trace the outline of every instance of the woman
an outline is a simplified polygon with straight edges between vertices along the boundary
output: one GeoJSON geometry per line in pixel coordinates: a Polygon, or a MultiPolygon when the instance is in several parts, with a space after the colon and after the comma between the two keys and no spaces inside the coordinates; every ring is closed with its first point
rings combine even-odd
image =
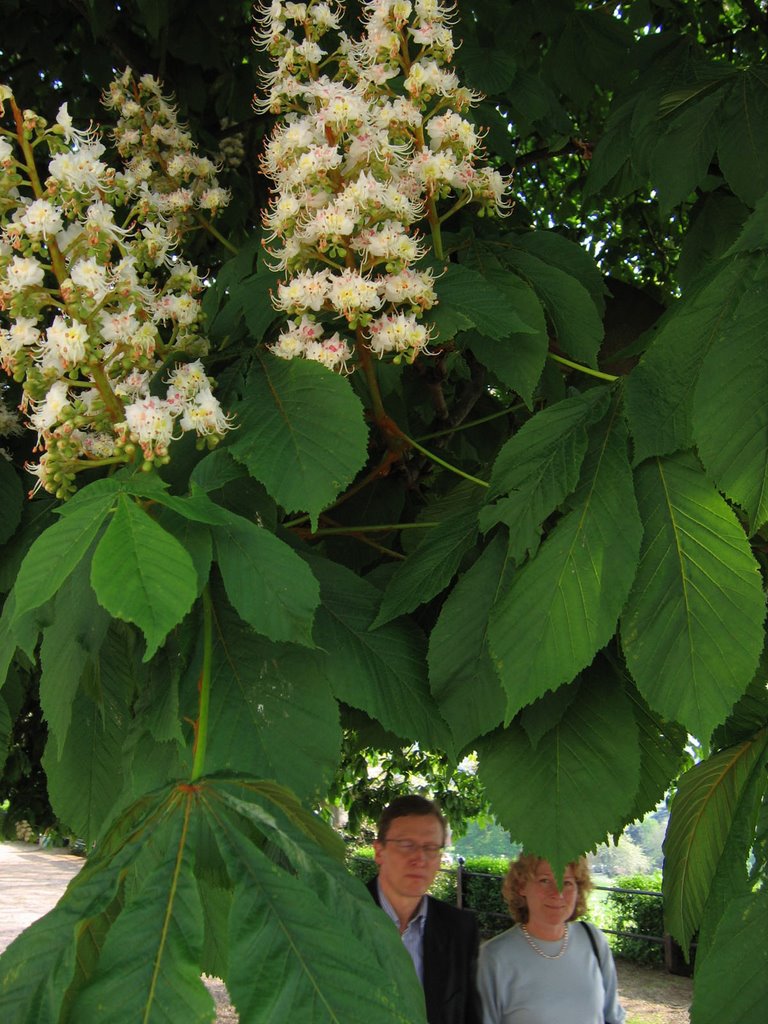
{"type": "Polygon", "coordinates": [[[584,857],[567,866],[560,891],[548,862],[532,855],[523,855],[511,863],[502,890],[515,926],[481,946],[478,968],[478,985],[483,1004],[483,1024],[623,1024],[626,1015],[618,1002],[615,964],[605,937],[597,928],[576,920],[586,911],[586,897],[591,888],[589,872],[584,857]]]}

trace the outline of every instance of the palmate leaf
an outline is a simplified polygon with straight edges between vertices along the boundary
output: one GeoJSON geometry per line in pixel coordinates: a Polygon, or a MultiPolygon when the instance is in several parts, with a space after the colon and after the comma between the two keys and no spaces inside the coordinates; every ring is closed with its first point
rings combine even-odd
{"type": "Polygon", "coordinates": [[[86,553],[101,527],[116,499],[115,489],[111,488],[105,494],[102,489],[88,501],[83,500],[72,508],[66,508],[66,515],[43,532],[31,546],[22,564],[14,587],[16,620],[20,619],[27,611],[40,607],[57,592],[86,553]]]}
{"type": "Polygon", "coordinates": [[[87,665],[92,664],[97,657],[111,620],[98,603],[89,581],[89,566],[85,560],[79,563],[56,597],[53,621],[43,632],[40,658],[42,670],[40,678],[40,703],[51,735],[56,741],[59,756],[65,742],[72,714],[72,703],[87,665]]]}
{"type": "Polygon", "coordinates": [[[214,528],[218,563],[229,599],[241,617],[257,631],[275,641],[286,641],[312,647],[314,643],[312,636],[313,617],[320,598],[320,587],[305,561],[291,548],[268,530],[239,516],[229,514],[226,523],[214,528]]]}
{"type": "Polygon", "coordinates": [[[365,462],[367,455],[367,432],[362,405],[346,379],[313,362],[298,359],[288,361],[258,353],[258,359],[250,373],[243,405],[236,410],[243,429],[228,450],[265,486],[272,497],[287,511],[308,511],[314,529],[319,513],[348,485],[365,462]]]}
{"type": "Polygon", "coordinates": [[[113,518],[95,550],[91,570],[91,582],[100,604],[116,618],[135,623],[143,632],[147,642],[146,661],[152,656],[169,632],[189,611],[197,595],[197,573],[189,555],[173,536],[163,529],[129,497],[120,494],[113,518]]]}
{"type": "Polygon", "coordinates": [[[210,887],[195,874],[205,874],[216,842],[225,891],[237,893],[231,920],[230,955],[223,958],[224,978],[240,1007],[242,1023],[294,1019],[308,1022],[356,1020],[361,1006],[368,1024],[416,1024],[424,1021],[420,986],[397,932],[343,865],[343,846],[331,830],[301,806],[291,794],[273,782],[223,776],[167,786],[131,806],[102,839],[55,909],[24,932],[0,958],[0,998],[4,1024],[36,1024],[65,1019],[154,1024],[214,1021],[214,1007],[200,980],[203,939],[202,891],[210,887]],[[274,965],[280,965],[279,989],[295,998],[296,1018],[270,1016],[275,994],[262,985],[274,965]],[[266,916],[268,934],[242,933],[238,923],[266,916]],[[269,937],[268,954],[254,960],[241,955],[269,937]],[[313,1015],[312,1007],[332,1007],[331,1016],[313,1015]]]}
{"type": "Polygon", "coordinates": [[[665,455],[691,447],[693,397],[704,359],[711,346],[725,345],[727,350],[731,319],[752,279],[751,268],[755,257],[742,257],[719,263],[701,284],[696,292],[676,303],[654,328],[654,337],[642,360],[629,376],[626,383],[626,401],[637,463],[652,455],[665,455]]]}
{"type": "Polygon", "coordinates": [[[448,341],[458,331],[474,327],[483,335],[496,339],[508,338],[514,333],[536,333],[537,325],[528,323],[514,306],[514,291],[509,295],[505,294],[505,288],[515,289],[514,281],[508,280],[514,276],[505,271],[490,271],[485,275],[467,267],[451,263],[445,272],[435,280],[435,290],[440,301],[428,318],[437,327],[439,340],[448,341]]]}
{"type": "MultiPolygon", "coordinates": [[[[762,786],[757,789],[752,785],[756,775],[764,775],[768,748],[768,729],[764,729],[753,738],[718,753],[695,766],[682,776],[672,806],[670,820],[664,845],[665,865],[663,888],[665,899],[665,920],[667,928],[685,950],[700,924],[709,893],[732,830],[741,813],[750,813],[750,808],[761,795],[762,786]]],[[[745,863],[749,852],[749,843],[741,852],[745,863]]]]}
{"type": "MultiPolygon", "coordinates": [[[[279,779],[303,797],[315,796],[336,767],[341,743],[338,706],[332,695],[328,677],[329,667],[321,653],[286,644],[277,644],[257,635],[224,606],[223,600],[216,608],[207,764],[210,770],[232,769],[279,779]]],[[[187,686],[197,687],[196,671],[187,686]]],[[[194,690],[186,698],[194,706],[194,690]]]]}
{"type": "Polygon", "coordinates": [[[457,749],[461,750],[468,742],[496,727],[504,718],[506,698],[487,647],[488,616],[500,588],[508,562],[505,537],[500,532],[491,541],[472,567],[462,575],[443,604],[439,617],[430,635],[428,660],[431,689],[443,716],[449,724],[457,749]]]}
{"type": "Polygon", "coordinates": [[[559,344],[565,353],[589,366],[596,366],[597,355],[603,336],[603,325],[597,307],[591,294],[577,278],[532,253],[510,247],[504,254],[505,262],[523,278],[535,291],[546,311],[559,344]]]}
{"type": "Polygon", "coordinates": [[[724,1020],[731,1024],[754,1024],[763,1017],[768,996],[768,893],[764,890],[737,897],[728,905],[716,932],[712,947],[704,958],[697,961],[696,978],[691,1014],[691,1024],[721,1024],[724,1020]]]}
{"type": "Polygon", "coordinates": [[[768,409],[764,400],[768,382],[768,358],[764,343],[768,320],[768,256],[755,259],[750,269],[749,286],[732,308],[727,331],[720,344],[711,347],[703,361],[693,404],[693,431],[699,455],[708,473],[722,492],[742,507],[749,517],[750,532],[754,532],[768,520],[768,409]]]}
{"type": "Polygon", "coordinates": [[[381,599],[381,591],[349,569],[325,559],[311,557],[309,562],[321,585],[322,605],[318,611],[315,635],[318,647],[326,652],[325,670],[335,697],[346,704],[364,711],[397,736],[413,740],[417,739],[435,749],[447,749],[451,744],[450,737],[427,684],[424,636],[415,623],[404,619],[375,628],[373,624],[381,599]]]}
{"type": "Polygon", "coordinates": [[[160,862],[132,896],[108,932],[93,976],[82,990],[73,1008],[73,1018],[80,1020],[108,1020],[116,1024],[141,1021],[145,1024],[176,1024],[181,1019],[190,1024],[208,1024],[215,1019],[215,1005],[200,976],[200,963],[203,935],[202,907],[190,860],[186,855],[185,840],[192,808],[188,801],[183,810],[162,826],[159,834],[155,833],[154,844],[162,850],[160,862]]]}
{"type": "Polygon", "coordinates": [[[478,531],[477,514],[484,496],[482,489],[476,484],[462,482],[445,500],[451,512],[436,515],[437,525],[423,531],[424,535],[413,551],[409,552],[407,559],[396,567],[386,588],[374,627],[384,624],[401,615],[413,610],[431,599],[448,585],[457,571],[462,559],[475,543],[478,531]]]}
{"type": "Polygon", "coordinates": [[[486,507],[480,510],[479,520],[482,531],[486,531],[500,521],[508,527],[510,557],[519,562],[537,547],[542,523],[576,487],[588,444],[587,427],[607,411],[608,389],[594,388],[584,395],[566,399],[546,408],[526,422],[501,449],[493,465],[486,507]]]}
{"type": "Polygon", "coordinates": [[[133,694],[132,665],[127,657],[114,628],[102,648],[96,684],[90,686],[90,696],[82,689],[73,697],[62,694],[61,701],[69,700],[71,723],[62,742],[56,734],[49,735],[43,760],[48,783],[48,794],[58,818],[87,843],[92,843],[112,816],[123,785],[121,757],[131,721],[130,710],[133,694]]]}
{"type": "Polygon", "coordinates": [[[522,707],[574,677],[589,664],[612,635],[633,580],[640,543],[641,528],[634,497],[626,446],[626,429],[616,408],[591,430],[590,447],[583,464],[580,484],[571,502],[571,510],[562,518],[534,557],[512,576],[510,586],[494,607],[489,626],[489,645],[508,698],[507,721],[522,707]]]}
{"type": "Polygon", "coordinates": [[[686,726],[691,733],[706,739],[741,695],[753,677],[762,647],[765,604],[759,570],[737,518],[689,455],[645,462],[636,472],[636,493],[645,529],[638,573],[621,622],[622,644],[629,669],[641,693],[655,711],[686,726]]]}
{"type": "Polygon", "coordinates": [[[555,871],[600,842],[626,818],[639,782],[640,752],[633,711],[625,694],[610,675],[593,672],[578,685],[578,694],[564,705],[563,717],[533,745],[519,721],[482,739],[478,745],[480,777],[501,823],[528,852],[535,852],[551,862],[555,871]]]}

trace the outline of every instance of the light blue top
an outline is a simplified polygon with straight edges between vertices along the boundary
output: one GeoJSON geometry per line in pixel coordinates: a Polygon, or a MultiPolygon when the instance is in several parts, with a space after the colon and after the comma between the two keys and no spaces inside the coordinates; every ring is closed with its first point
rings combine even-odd
{"type": "MultiPolygon", "coordinates": [[[[546,959],[531,948],[518,924],[481,946],[478,967],[478,986],[483,1006],[483,1024],[605,1024],[624,1024],[625,1012],[618,1002],[616,972],[613,957],[604,935],[597,928],[591,927],[599,955],[599,964],[583,925],[571,921],[566,952],[559,959],[546,959]]],[[[533,939],[544,952],[555,955],[563,943],[533,939]]]]}
{"type": "MultiPolygon", "coordinates": [[[[411,957],[418,977],[422,985],[424,980],[423,955],[423,937],[428,907],[428,898],[425,894],[415,912],[410,919],[406,928],[401,937],[404,945],[411,957]]],[[[381,907],[399,929],[399,920],[396,912],[378,885],[378,894],[381,907]]]]}

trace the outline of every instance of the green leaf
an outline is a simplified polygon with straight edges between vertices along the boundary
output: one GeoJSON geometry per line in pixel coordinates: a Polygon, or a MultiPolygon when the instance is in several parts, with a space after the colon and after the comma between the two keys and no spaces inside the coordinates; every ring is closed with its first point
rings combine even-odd
{"type": "Polygon", "coordinates": [[[0,453],[0,544],[4,544],[13,534],[17,528],[21,520],[24,497],[23,489],[17,473],[9,462],[0,453]]]}
{"type": "Polygon", "coordinates": [[[479,773],[500,822],[524,848],[550,861],[555,872],[605,838],[627,814],[639,781],[640,754],[634,717],[626,696],[611,677],[592,673],[587,681],[579,684],[578,692],[556,725],[532,744],[522,726],[517,722],[482,739],[478,745],[479,773]],[[511,784],[514,779],[525,780],[524,784],[511,784]]]}
{"type": "MultiPolygon", "coordinates": [[[[301,648],[271,643],[248,629],[224,608],[217,608],[214,644],[208,743],[206,761],[207,770],[234,769],[265,777],[278,779],[301,796],[315,797],[337,765],[341,740],[337,703],[332,696],[322,655],[301,648]]],[[[196,690],[196,673],[191,681],[196,690]]]]}
{"type": "Polygon", "coordinates": [[[606,287],[604,278],[593,258],[581,245],[552,230],[536,230],[510,236],[510,244],[516,249],[526,252],[574,277],[589,293],[597,310],[602,314],[605,306],[606,287]]]}
{"type": "Polygon", "coordinates": [[[92,560],[91,582],[101,605],[115,617],[135,623],[145,635],[147,646],[145,660],[149,659],[168,633],[189,611],[197,595],[197,575],[190,556],[174,537],[157,524],[130,498],[121,495],[112,521],[98,544],[92,560]]]}
{"type": "Polygon", "coordinates": [[[691,1011],[691,1024],[721,1024],[724,1020],[731,1024],[753,1024],[762,1018],[768,998],[768,893],[762,890],[734,899],[728,907],[717,930],[712,948],[704,959],[697,961],[694,995],[691,1011]]]}
{"type": "Polygon", "coordinates": [[[287,545],[266,529],[237,516],[229,514],[226,524],[214,528],[217,558],[229,599],[241,617],[260,633],[276,641],[287,641],[314,647],[312,636],[313,617],[320,598],[319,586],[306,562],[287,545]]]}
{"type": "Polygon", "coordinates": [[[720,490],[747,512],[752,534],[768,520],[768,409],[765,402],[765,393],[768,388],[768,358],[764,342],[768,321],[768,257],[764,256],[750,277],[749,285],[732,308],[727,334],[720,343],[710,348],[703,361],[693,404],[693,429],[699,455],[705,468],[720,490]]]}
{"type": "Polygon", "coordinates": [[[652,330],[653,339],[641,361],[628,377],[626,384],[626,400],[637,463],[652,455],[665,455],[690,447],[693,441],[691,419],[693,396],[706,354],[711,346],[728,346],[731,321],[744,292],[751,283],[751,258],[742,258],[718,265],[694,294],[677,302],[652,330]]]}
{"type": "Polygon", "coordinates": [[[169,508],[162,508],[157,516],[157,523],[177,540],[191,558],[197,575],[197,594],[200,594],[209,578],[213,554],[213,541],[209,527],[202,522],[178,515],[169,508]]]}
{"type": "Polygon", "coordinates": [[[575,277],[531,253],[513,248],[505,252],[505,260],[535,291],[546,311],[559,344],[566,354],[590,367],[596,367],[597,354],[603,338],[603,328],[598,309],[590,292],[575,277]]]}
{"type": "Polygon", "coordinates": [[[317,614],[316,635],[318,646],[327,652],[326,669],[335,698],[367,713],[396,735],[411,740],[418,738],[432,749],[450,748],[450,738],[427,685],[424,636],[414,623],[405,619],[373,629],[373,624],[381,599],[379,590],[351,571],[326,559],[312,557],[308,560],[321,585],[322,604],[317,614]]]}
{"type": "Polygon", "coordinates": [[[501,339],[495,339],[476,332],[465,333],[459,340],[462,347],[471,349],[478,360],[496,375],[502,383],[519,394],[530,408],[546,359],[549,342],[544,314],[541,304],[533,289],[520,278],[505,273],[500,289],[531,329],[521,332],[515,331],[501,339]]]}
{"type": "Polygon", "coordinates": [[[745,207],[737,204],[733,199],[731,204],[738,208],[742,214],[741,221],[741,231],[727,252],[727,257],[744,252],[751,252],[768,248],[768,194],[761,197],[757,202],[753,213],[744,220],[745,207]]]}
{"type": "Polygon", "coordinates": [[[110,618],[99,605],[89,582],[89,566],[83,561],[76,568],[57,595],[53,620],[50,626],[44,630],[41,652],[40,702],[50,733],[56,739],[58,755],[61,755],[71,720],[73,702],[87,665],[95,663],[109,626],[110,618]]]}
{"type": "Polygon", "coordinates": [[[108,1020],[117,1024],[144,1021],[160,1024],[175,1024],[181,1019],[190,1024],[209,1024],[216,1016],[213,999],[201,979],[199,963],[203,936],[202,906],[191,866],[180,856],[184,850],[183,820],[179,814],[171,834],[163,839],[164,856],[120,914],[107,935],[94,977],[81,992],[73,1010],[74,1020],[108,1020]]]}
{"type": "MultiPolygon", "coordinates": [[[[753,803],[761,798],[761,786],[756,792],[752,784],[756,775],[764,776],[768,742],[768,729],[764,729],[753,738],[718,753],[693,767],[681,777],[673,803],[664,847],[665,865],[663,888],[665,899],[665,920],[667,928],[685,950],[701,922],[703,911],[731,831],[746,799],[753,803]]],[[[744,863],[749,852],[744,849],[744,863]]]]}
{"type": "Polygon", "coordinates": [[[462,559],[475,543],[478,531],[477,514],[484,496],[483,491],[477,484],[462,481],[447,498],[456,511],[439,517],[438,525],[424,530],[424,535],[414,550],[395,569],[384,593],[380,610],[373,625],[378,626],[413,610],[431,599],[448,585],[458,569],[462,559]]]}
{"type": "Polygon", "coordinates": [[[516,69],[515,61],[507,49],[497,46],[487,47],[471,40],[464,39],[460,49],[457,53],[457,62],[466,73],[467,84],[487,95],[494,95],[505,91],[513,81],[516,69]]]}
{"type": "Polygon", "coordinates": [[[621,622],[622,644],[629,669],[641,693],[654,710],[685,725],[695,736],[707,739],[715,725],[722,721],[753,678],[762,647],[765,606],[759,569],[735,515],[688,455],[645,462],[636,472],[636,493],[645,530],[638,573],[621,622]]]}
{"type": "Polygon", "coordinates": [[[449,724],[458,750],[464,748],[467,743],[496,727],[504,718],[506,699],[487,647],[488,615],[500,588],[507,564],[506,544],[503,534],[494,537],[472,567],[462,575],[444,603],[430,637],[428,658],[431,688],[442,714],[449,724]]]}
{"type": "Polygon", "coordinates": [[[545,692],[573,679],[610,639],[634,578],[641,534],[627,454],[626,429],[616,408],[591,430],[590,447],[582,467],[580,484],[571,502],[571,510],[559,521],[533,558],[512,576],[508,591],[498,601],[492,613],[488,632],[491,651],[508,697],[507,719],[545,692]]]}
{"type": "Polygon", "coordinates": [[[97,693],[89,695],[81,689],[70,703],[71,722],[62,743],[56,734],[49,737],[43,760],[51,803],[58,818],[90,845],[113,815],[123,782],[120,765],[123,746],[130,724],[130,708],[133,689],[129,663],[122,659],[122,650],[113,637],[105,644],[100,663],[97,693]]]}
{"type": "Polygon", "coordinates": [[[217,490],[229,483],[246,475],[243,468],[226,449],[217,449],[210,453],[196,465],[190,476],[190,485],[193,485],[206,493],[217,490]]]}
{"type": "MultiPolygon", "coordinates": [[[[321,902],[306,881],[274,866],[236,830],[224,830],[219,841],[230,871],[241,880],[235,890],[229,933],[230,965],[228,976],[230,991],[241,1018],[251,1021],[300,1021],[312,1024],[360,1019],[406,1023],[424,1021],[423,998],[413,985],[410,992],[413,1004],[394,1000],[376,948],[355,942],[354,969],[350,969],[350,937],[346,920],[321,902]]],[[[404,949],[396,949],[390,941],[386,949],[403,976],[410,965],[403,962],[404,949]]]]}
{"type": "Polygon", "coordinates": [[[744,202],[752,207],[768,189],[768,81],[763,68],[742,68],[737,72],[719,120],[718,157],[720,168],[734,193],[744,202]]]}
{"type": "Polygon", "coordinates": [[[538,327],[527,322],[512,304],[522,292],[516,286],[512,275],[505,271],[493,271],[483,274],[460,265],[451,263],[443,275],[436,279],[435,288],[439,302],[429,319],[438,326],[438,341],[447,341],[458,331],[473,326],[482,334],[495,339],[507,338],[514,333],[536,333],[538,327]]]}
{"type": "Polygon", "coordinates": [[[328,1024],[362,1019],[374,1024],[416,1024],[424,1021],[423,992],[396,930],[375,905],[366,889],[348,873],[340,859],[338,838],[318,820],[284,798],[275,785],[271,796],[265,783],[245,784],[237,794],[222,780],[213,795],[220,798],[228,812],[223,818],[216,812],[216,837],[230,875],[238,880],[230,921],[228,987],[243,1021],[293,1021],[328,1024]],[[280,852],[271,865],[257,847],[244,839],[255,828],[280,852]]]}
{"type": "Polygon", "coordinates": [[[649,707],[630,680],[623,676],[623,682],[634,713],[638,732],[641,760],[640,785],[633,805],[627,817],[627,824],[641,819],[656,808],[667,792],[670,780],[678,776],[687,758],[686,746],[689,739],[684,728],[673,722],[666,721],[649,707]]]}
{"type": "Polygon", "coordinates": [[[674,206],[686,199],[689,195],[707,176],[716,149],[720,108],[724,98],[722,89],[702,95],[695,103],[687,104],[676,115],[660,120],[657,140],[650,157],[650,173],[654,188],[658,191],[661,211],[664,215],[674,206]]]}
{"type": "Polygon", "coordinates": [[[82,503],[46,530],[31,546],[22,564],[14,587],[15,599],[15,618],[19,619],[28,611],[39,607],[51,598],[60,588],[87,552],[115,501],[113,492],[90,501],[82,503]]]}
{"type": "Polygon", "coordinates": [[[242,284],[233,289],[231,301],[238,302],[242,309],[251,339],[255,342],[261,341],[269,328],[278,315],[272,304],[270,292],[277,289],[279,277],[269,273],[261,272],[245,279],[242,284]]]}
{"type": "Polygon", "coordinates": [[[271,356],[259,355],[258,362],[250,372],[244,404],[237,409],[243,431],[228,449],[288,512],[307,511],[316,530],[318,515],[352,480],[367,459],[367,433],[362,406],[346,379],[313,362],[302,360],[285,361],[271,356]]]}
{"type": "Polygon", "coordinates": [[[486,507],[481,509],[479,519],[481,529],[486,532],[499,522],[505,523],[509,531],[509,553],[518,562],[537,548],[542,524],[576,487],[588,443],[586,427],[606,413],[608,399],[608,389],[594,388],[582,396],[575,396],[542,410],[525,423],[501,449],[493,466],[486,507]]]}

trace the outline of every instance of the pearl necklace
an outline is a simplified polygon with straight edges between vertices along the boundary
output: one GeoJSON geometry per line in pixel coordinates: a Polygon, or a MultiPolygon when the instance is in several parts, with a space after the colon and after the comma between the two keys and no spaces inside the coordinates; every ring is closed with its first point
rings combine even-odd
{"type": "Polygon", "coordinates": [[[554,954],[547,953],[537,945],[531,937],[525,925],[521,924],[521,929],[525,938],[531,947],[536,953],[544,958],[552,960],[557,959],[563,956],[568,946],[569,932],[568,924],[566,922],[562,944],[558,952],[554,954]]]}

